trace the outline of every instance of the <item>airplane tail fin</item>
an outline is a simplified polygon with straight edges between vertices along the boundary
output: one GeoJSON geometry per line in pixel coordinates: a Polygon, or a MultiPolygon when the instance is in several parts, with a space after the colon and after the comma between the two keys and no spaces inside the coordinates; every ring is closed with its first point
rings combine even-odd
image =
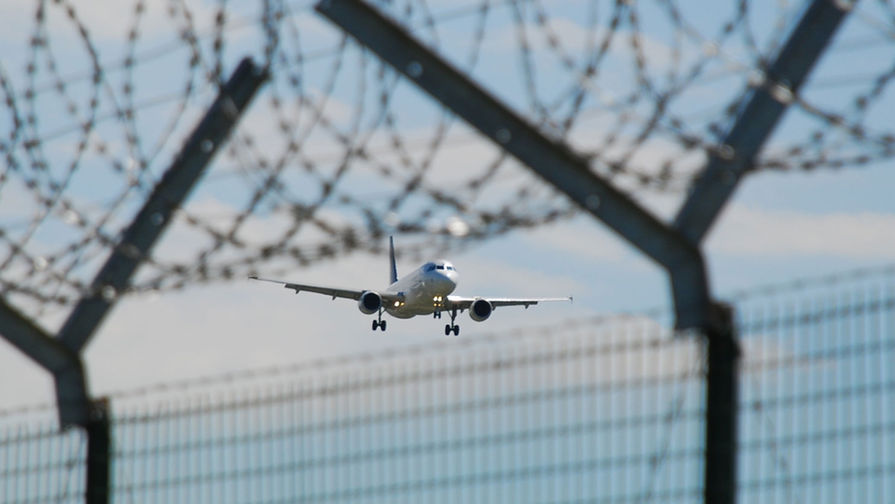
{"type": "Polygon", "coordinates": [[[398,281],[397,274],[395,256],[393,236],[390,236],[389,256],[390,258],[390,285],[398,281]]]}

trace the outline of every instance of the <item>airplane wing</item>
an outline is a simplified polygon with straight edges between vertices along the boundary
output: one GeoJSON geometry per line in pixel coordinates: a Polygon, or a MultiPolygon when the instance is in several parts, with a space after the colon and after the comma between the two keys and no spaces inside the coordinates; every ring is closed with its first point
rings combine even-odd
{"type": "Polygon", "coordinates": [[[491,298],[471,297],[447,296],[449,307],[455,307],[459,310],[467,310],[477,299],[483,299],[487,301],[495,308],[505,306],[523,306],[527,308],[532,305],[536,305],[542,302],[570,302],[574,299],[572,297],[548,298],[491,298]]]}
{"type": "MultiPolygon", "coordinates": [[[[339,298],[345,298],[354,300],[358,300],[366,290],[355,290],[295,283],[272,279],[262,278],[255,276],[248,277],[254,280],[269,282],[283,285],[285,288],[294,290],[296,294],[302,291],[305,291],[330,296],[334,299],[339,298]]],[[[393,295],[376,292],[386,301],[393,301],[397,298],[393,295]]]]}

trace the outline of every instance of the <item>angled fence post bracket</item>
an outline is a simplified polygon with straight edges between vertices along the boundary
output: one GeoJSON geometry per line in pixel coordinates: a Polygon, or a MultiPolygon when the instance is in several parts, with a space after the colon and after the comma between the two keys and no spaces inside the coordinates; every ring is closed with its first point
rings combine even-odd
{"type": "Polygon", "coordinates": [[[789,106],[794,100],[800,88],[848,12],[844,8],[845,2],[830,0],[814,0],[807,8],[775,59],[765,71],[765,79],[745,100],[733,125],[721,144],[725,155],[721,156],[716,152],[709,152],[709,161],[698,177],[689,196],[676,217],[674,227],[694,244],[700,244],[723,207],[732,195],[742,177],[752,168],[754,160],[789,106]]]}

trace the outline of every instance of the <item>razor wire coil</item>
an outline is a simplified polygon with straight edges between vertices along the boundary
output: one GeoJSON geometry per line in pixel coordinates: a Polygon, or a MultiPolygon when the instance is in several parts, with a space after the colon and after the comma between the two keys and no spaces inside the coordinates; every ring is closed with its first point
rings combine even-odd
{"type": "MultiPolygon", "coordinates": [[[[380,253],[383,236],[400,232],[403,252],[416,257],[436,247],[452,249],[513,230],[542,226],[577,214],[578,208],[524,170],[509,156],[416,92],[396,72],[315,15],[310,1],[267,0],[249,5],[222,0],[210,6],[186,1],[115,3],[125,21],[117,27],[102,26],[94,12],[106,5],[61,0],[34,2],[31,17],[19,14],[19,52],[0,64],[3,116],[0,120],[0,153],[6,163],[0,178],[0,290],[31,315],[67,308],[91,290],[90,278],[101,260],[116,246],[127,221],[146,198],[236,59],[250,53],[273,78],[232,136],[191,203],[176,212],[172,239],[144,261],[145,266],[126,293],[178,289],[197,283],[239,278],[260,271],[279,273],[357,252],[380,253]]],[[[376,3],[387,13],[503,99],[547,135],[571,146],[601,175],[638,199],[658,194],[682,197],[709,155],[736,157],[721,141],[744,96],[758,88],[792,107],[792,127],[774,136],[767,150],[752,162],[752,171],[840,169],[879,165],[895,155],[895,132],[884,118],[892,99],[895,6],[888,2],[841,4],[856,11],[812,79],[797,93],[769,77],[768,63],[798,11],[786,3],[740,1],[716,4],[712,13],[682,2],[545,2],[537,0],[478,0],[449,5],[431,0],[376,3]]]]}

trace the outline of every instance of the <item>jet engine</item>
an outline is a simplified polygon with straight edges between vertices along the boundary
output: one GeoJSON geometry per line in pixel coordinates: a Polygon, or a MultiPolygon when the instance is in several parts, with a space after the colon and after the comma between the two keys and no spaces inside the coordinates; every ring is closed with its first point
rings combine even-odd
{"type": "Polygon", "coordinates": [[[371,291],[364,291],[358,300],[358,307],[361,312],[365,314],[372,314],[377,312],[382,307],[382,298],[378,293],[371,291]]]}
{"type": "Polygon", "coordinates": [[[477,322],[481,322],[489,318],[493,310],[492,304],[488,301],[479,297],[471,303],[469,310],[469,314],[471,319],[477,322]]]}

